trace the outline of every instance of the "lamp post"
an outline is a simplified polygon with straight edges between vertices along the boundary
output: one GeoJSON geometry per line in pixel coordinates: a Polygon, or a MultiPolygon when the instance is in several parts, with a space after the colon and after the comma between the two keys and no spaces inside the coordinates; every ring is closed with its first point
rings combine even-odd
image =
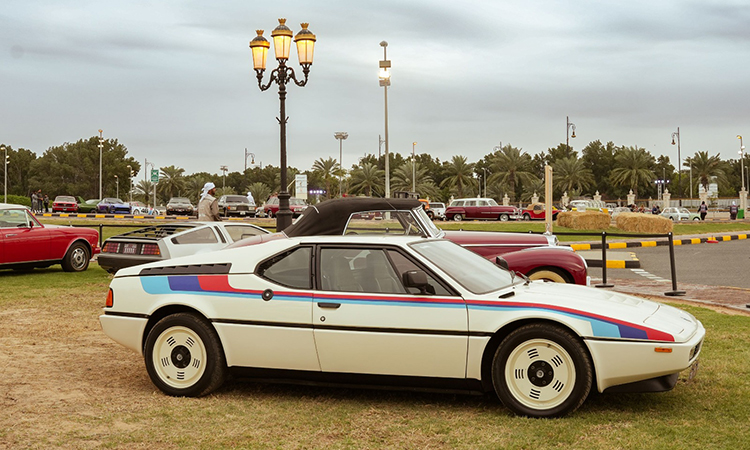
{"type": "Polygon", "coordinates": [[[128,192],[129,202],[133,203],[132,202],[132,197],[133,185],[132,187],[133,181],[133,177],[134,173],[132,167],[129,165],[125,166],[127,167],[129,172],[128,181],[128,187],[129,191],[128,192]]]}
{"type": "Polygon", "coordinates": [[[289,207],[289,194],[287,188],[287,164],[286,131],[287,116],[285,110],[286,84],[292,80],[297,86],[303,87],[307,84],[309,72],[313,61],[313,54],[316,38],[314,34],[308,30],[308,23],[301,23],[302,29],[294,38],[297,48],[298,58],[304,74],[304,80],[297,81],[293,68],[286,66],[289,55],[293,32],[285,25],[286,19],[281,18],[278,25],[271,33],[274,44],[275,56],[279,66],[271,71],[269,82],[263,86],[263,74],[266,68],[266,58],[270,44],[263,36],[263,30],[257,30],[257,35],[249,44],[252,51],[253,62],[260,90],[265,92],[274,82],[279,85],[280,114],[277,119],[280,126],[280,150],[281,190],[278,195],[279,201],[279,210],[277,214],[277,231],[282,231],[292,223],[292,213],[289,207]]]}
{"type": "Polygon", "coordinates": [[[568,152],[570,152],[569,139],[570,137],[575,138],[576,136],[575,132],[576,128],[575,124],[571,123],[568,116],[566,116],[566,147],[568,152]],[[570,131],[572,127],[572,135],[570,135],[570,131]]]}
{"type": "Polygon", "coordinates": [[[102,172],[102,165],[103,143],[104,141],[102,135],[103,130],[99,128],[99,142],[98,146],[100,154],[99,167],[99,199],[103,199],[103,193],[102,172]]]}
{"type": "Polygon", "coordinates": [[[391,61],[387,59],[387,55],[386,52],[388,43],[385,41],[381,41],[379,46],[383,47],[384,55],[383,60],[379,61],[379,65],[380,69],[379,74],[379,82],[380,86],[384,87],[384,99],[385,121],[385,137],[384,141],[385,145],[385,197],[390,199],[390,183],[389,160],[389,144],[388,121],[388,88],[390,85],[390,73],[391,61]]]}
{"type": "Polygon", "coordinates": [[[7,148],[3,145],[0,149],[2,149],[4,153],[3,163],[4,167],[4,203],[7,203],[7,168],[9,161],[9,157],[7,154],[7,148]]]}
{"type": "Polygon", "coordinates": [[[744,166],[744,151],[745,147],[742,142],[742,138],[743,139],[741,135],[737,135],[737,137],[740,141],[740,149],[738,153],[739,153],[741,164],[741,180],[742,186],[741,190],[745,190],[744,166]]]}
{"type": "Polygon", "coordinates": [[[678,185],[677,189],[678,197],[678,206],[682,207],[681,194],[682,196],[681,189],[681,167],[680,144],[680,132],[678,127],[676,132],[672,132],[672,140],[671,144],[675,146],[675,137],[677,138],[678,160],[678,185]]]}
{"type": "Polygon", "coordinates": [[[220,166],[220,169],[223,173],[223,183],[222,188],[225,189],[226,185],[225,180],[226,182],[226,174],[228,170],[228,166],[224,165],[220,166]]]}
{"type": "Polygon", "coordinates": [[[251,165],[255,165],[255,154],[247,151],[247,148],[245,148],[244,162],[245,162],[244,170],[246,171],[247,169],[247,159],[249,155],[251,158],[251,165]]]}
{"type": "Polygon", "coordinates": [[[343,176],[343,163],[342,144],[343,140],[348,138],[348,132],[337,132],[333,135],[338,141],[339,139],[340,149],[339,168],[340,172],[339,179],[339,196],[343,196],[343,182],[342,184],[343,176]]]}
{"type": "Polygon", "coordinates": [[[114,175],[114,177],[116,181],[116,198],[120,199],[119,198],[119,179],[118,175],[114,175]]]}
{"type": "Polygon", "coordinates": [[[482,167],[483,173],[484,195],[484,198],[487,198],[486,185],[486,168],[484,167],[482,167]]]}
{"type": "Polygon", "coordinates": [[[418,142],[413,142],[412,158],[413,166],[413,188],[412,192],[416,193],[416,166],[415,151],[415,147],[417,143],[418,142]]]}
{"type": "MultiPolygon", "coordinates": [[[[150,162],[146,159],[145,158],[144,171],[144,177],[145,181],[147,181],[146,177],[146,173],[150,172],[149,171],[149,166],[150,164],[152,171],[155,167],[154,163],[150,162]]],[[[154,183],[153,186],[153,191],[154,199],[153,208],[156,209],[156,184],[158,183],[154,183]]],[[[148,204],[148,198],[149,194],[150,193],[146,192],[146,196],[147,202],[148,204]]]]}

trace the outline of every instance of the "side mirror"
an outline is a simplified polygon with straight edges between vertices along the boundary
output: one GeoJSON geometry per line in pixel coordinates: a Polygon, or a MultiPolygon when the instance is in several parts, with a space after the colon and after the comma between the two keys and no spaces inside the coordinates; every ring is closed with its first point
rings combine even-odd
{"type": "Polygon", "coordinates": [[[404,285],[408,288],[408,287],[412,287],[420,289],[423,293],[426,289],[428,284],[427,277],[425,272],[420,270],[409,270],[411,271],[404,272],[402,276],[404,285]]]}
{"type": "Polygon", "coordinates": [[[506,260],[499,256],[498,255],[495,259],[495,264],[503,268],[504,269],[510,271],[509,266],[506,260]]]}

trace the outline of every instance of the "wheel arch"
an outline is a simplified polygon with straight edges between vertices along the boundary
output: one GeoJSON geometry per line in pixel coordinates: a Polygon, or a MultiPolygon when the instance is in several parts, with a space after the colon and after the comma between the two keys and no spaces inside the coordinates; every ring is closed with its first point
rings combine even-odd
{"type": "Polygon", "coordinates": [[[89,258],[90,260],[93,256],[93,249],[89,241],[82,237],[77,237],[69,242],[62,257],[64,260],[68,253],[73,246],[79,243],[83,244],[88,252],[89,258]]]}
{"type": "Polygon", "coordinates": [[[192,314],[204,321],[215,331],[221,342],[222,352],[224,352],[224,343],[213,324],[206,315],[197,309],[185,305],[173,304],[162,306],[151,314],[143,331],[143,334],[141,340],[141,353],[145,355],[145,347],[147,338],[150,332],[159,321],[168,316],[179,313],[185,313],[192,314]]]}
{"type": "Polygon", "coordinates": [[[596,367],[593,363],[594,359],[588,346],[585,341],[576,330],[567,324],[547,318],[523,318],[507,324],[495,332],[486,345],[483,352],[481,362],[481,385],[484,392],[492,392],[494,389],[492,377],[492,365],[495,353],[502,342],[506,337],[514,331],[526,325],[534,323],[544,323],[564,329],[580,340],[587,353],[589,358],[592,362],[593,384],[597,385],[596,367]]]}
{"type": "Polygon", "coordinates": [[[573,284],[575,281],[572,273],[563,267],[547,265],[543,266],[536,267],[528,271],[527,276],[533,275],[535,273],[542,271],[548,271],[553,272],[559,275],[565,279],[567,283],[573,284]]]}

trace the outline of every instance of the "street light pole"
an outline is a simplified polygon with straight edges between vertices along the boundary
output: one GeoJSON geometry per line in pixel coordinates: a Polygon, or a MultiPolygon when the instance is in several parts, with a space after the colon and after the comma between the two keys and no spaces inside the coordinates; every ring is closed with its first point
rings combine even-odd
{"type": "Polygon", "coordinates": [[[127,164],[128,171],[129,169],[128,183],[129,193],[128,191],[129,202],[133,203],[132,202],[133,181],[133,176],[134,174],[131,166],[127,164]]]}
{"type": "Polygon", "coordinates": [[[681,194],[682,196],[681,187],[681,167],[680,144],[680,131],[678,127],[676,132],[672,132],[672,145],[675,145],[675,137],[677,138],[678,160],[678,186],[677,190],[678,194],[678,206],[682,207],[682,203],[681,194]]]}
{"type": "Polygon", "coordinates": [[[742,186],[741,190],[745,190],[744,166],[744,151],[745,147],[742,142],[742,138],[743,139],[741,135],[737,135],[737,137],[740,141],[740,149],[738,153],[739,153],[741,162],[741,182],[742,186]]]}
{"type": "Polygon", "coordinates": [[[483,173],[484,195],[484,198],[487,198],[486,187],[486,168],[484,167],[482,167],[483,173]]]}
{"type": "Polygon", "coordinates": [[[568,116],[566,116],[566,148],[569,154],[570,150],[569,141],[569,138],[575,138],[576,136],[575,132],[576,128],[575,124],[571,123],[568,116]],[[570,135],[570,130],[572,127],[572,135],[570,135]]]}
{"type": "Polygon", "coordinates": [[[3,163],[4,167],[4,203],[7,203],[7,167],[9,162],[9,158],[7,154],[7,149],[5,146],[1,146],[3,147],[0,147],[3,151],[4,153],[3,163]]]}
{"type": "Polygon", "coordinates": [[[119,179],[118,175],[114,175],[114,177],[116,180],[116,198],[120,199],[119,198],[119,179]]]}
{"type": "Polygon", "coordinates": [[[222,189],[224,190],[226,186],[226,173],[228,170],[228,166],[224,165],[220,166],[220,169],[223,173],[223,182],[222,189]]]}
{"type": "Polygon", "coordinates": [[[297,48],[298,58],[304,74],[304,80],[297,81],[293,68],[286,66],[289,55],[293,32],[285,25],[286,19],[281,18],[278,25],[271,33],[274,44],[275,56],[279,66],[271,72],[269,82],[263,86],[263,74],[266,68],[266,58],[270,44],[263,36],[263,30],[257,30],[257,36],[250,41],[254,67],[260,90],[265,91],[275,82],[279,87],[280,113],[278,120],[280,127],[280,157],[281,185],[279,195],[279,210],[277,214],[277,231],[282,231],[292,224],[292,212],[289,207],[289,201],[290,195],[287,189],[287,167],[286,124],[288,119],[285,110],[286,84],[293,81],[298,87],[303,87],[307,84],[309,72],[313,61],[314,44],[316,40],[315,35],[307,29],[309,24],[301,23],[302,29],[294,38],[297,48]]]}
{"type": "Polygon", "coordinates": [[[416,166],[415,151],[415,147],[417,143],[418,142],[413,142],[412,158],[413,166],[413,188],[412,192],[416,193],[416,166]]]}
{"type": "Polygon", "coordinates": [[[389,144],[388,121],[388,88],[390,85],[390,73],[391,61],[387,59],[387,52],[386,52],[388,44],[386,41],[381,41],[380,46],[383,47],[384,57],[379,63],[380,70],[379,75],[379,84],[384,87],[384,99],[385,121],[385,193],[385,197],[390,199],[390,182],[389,159],[389,144]]]}
{"type": "MultiPolygon", "coordinates": [[[[149,172],[149,170],[148,168],[150,164],[152,171],[155,167],[154,163],[150,162],[146,159],[145,161],[144,168],[144,178],[146,178],[145,174],[149,172]]],[[[153,191],[154,199],[153,208],[156,209],[156,183],[154,183],[153,187],[153,191]]],[[[146,192],[146,196],[147,202],[148,203],[149,192],[146,192]]]]}
{"type": "Polygon", "coordinates": [[[255,165],[255,154],[247,151],[247,148],[245,148],[245,153],[244,160],[245,164],[244,169],[246,172],[247,168],[247,157],[250,156],[251,156],[251,165],[255,165]]]}
{"type": "Polygon", "coordinates": [[[343,140],[348,138],[348,132],[335,132],[334,137],[339,141],[340,147],[339,168],[340,172],[339,179],[339,196],[343,196],[343,170],[344,172],[343,163],[342,144],[343,140]]]}
{"type": "Polygon", "coordinates": [[[99,200],[103,199],[103,190],[102,167],[103,142],[104,142],[102,135],[103,130],[99,128],[99,143],[98,145],[100,154],[99,163],[99,200]]]}

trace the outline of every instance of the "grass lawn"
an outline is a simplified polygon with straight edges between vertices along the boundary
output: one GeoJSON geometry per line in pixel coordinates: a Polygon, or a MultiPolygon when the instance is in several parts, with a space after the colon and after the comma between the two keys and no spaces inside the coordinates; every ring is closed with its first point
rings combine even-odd
{"type": "Polygon", "coordinates": [[[209,397],[194,399],[165,397],[150,383],[141,356],[113,342],[101,332],[98,319],[111,277],[95,265],[84,273],[63,273],[60,266],[24,273],[0,270],[0,404],[0,448],[138,448],[161,449],[194,448],[337,448],[598,449],[750,449],[750,316],[730,315],[695,306],[681,306],[701,320],[708,331],[697,377],[689,382],[682,378],[674,390],[667,393],[592,395],[576,413],[565,419],[537,420],[513,416],[494,397],[278,385],[234,380],[209,397]]]}

